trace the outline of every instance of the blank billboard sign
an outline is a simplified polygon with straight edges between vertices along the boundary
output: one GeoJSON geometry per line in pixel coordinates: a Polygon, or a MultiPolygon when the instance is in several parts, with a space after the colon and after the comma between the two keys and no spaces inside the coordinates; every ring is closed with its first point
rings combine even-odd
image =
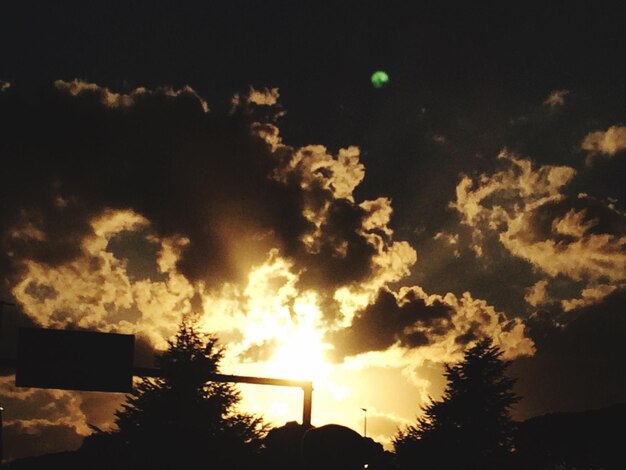
{"type": "Polygon", "coordinates": [[[33,328],[20,328],[18,335],[18,343],[16,377],[16,386],[72,390],[116,392],[130,392],[132,388],[134,339],[133,335],[33,328]]]}

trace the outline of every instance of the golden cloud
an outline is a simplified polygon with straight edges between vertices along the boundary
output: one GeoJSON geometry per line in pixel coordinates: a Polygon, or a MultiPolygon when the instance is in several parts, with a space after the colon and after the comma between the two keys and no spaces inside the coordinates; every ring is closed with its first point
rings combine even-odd
{"type": "MultiPolygon", "coordinates": [[[[70,81],[58,80],[53,83],[56,89],[62,92],[68,93],[73,96],[83,95],[93,95],[98,97],[101,104],[110,108],[128,108],[134,106],[138,100],[155,94],[155,92],[149,90],[143,87],[136,88],[129,93],[116,93],[105,87],[78,79],[70,81]]],[[[190,87],[187,86],[179,90],[166,87],[159,88],[156,93],[162,93],[165,97],[176,98],[184,94],[192,96],[196,99],[205,113],[209,111],[208,104],[190,87]]]]}
{"type": "Polygon", "coordinates": [[[586,135],[581,144],[581,148],[593,154],[601,154],[612,157],[622,150],[626,149],[626,126],[620,125],[614,125],[603,131],[601,130],[592,132],[586,135]]]}
{"type": "MultiPolygon", "coordinates": [[[[458,184],[456,202],[451,205],[460,213],[462,222],[471,228],[474,242],[480,249],[487,234],[495,234],[501,244],[514,255],[526,260],[550,276],[564,275],[575,280],[589,279],[594,282],[605,277],[617,282],[626,279],[626,236],[598,231],[599,221],[596,217],[591,217],[585,209],[567,208],[567,204],[593,203],[590,199],[568,200],[563,188],[575,177],[575,170],[569,167],[547,165],[534,168],[530,160],[520,159],[504,151],[499,157],[510,164],[510,168],[474,179],[465,176],[458,184]],[[547,218],[551,222],[547,227],[541,228],[547,218]]],[[[621,214],[608,208],[611,217],[617,217],[621,214]]]]}

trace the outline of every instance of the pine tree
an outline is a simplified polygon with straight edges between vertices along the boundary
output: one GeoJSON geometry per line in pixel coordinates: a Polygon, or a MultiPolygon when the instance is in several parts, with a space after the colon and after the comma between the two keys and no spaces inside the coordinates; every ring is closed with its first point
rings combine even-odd
{"type": "Polygon", "coordinates": [[[202,461],[204,468],[242,468],[248,465],[260,447],[266,428],[261,418],[237,412],[236,408],[240,400],[240,394],[232,384],[208,382],[208,377],[217,371],[224,354],[215,336],[200,334],[191,320],[184,319],[174,338],[168,342],[168,349],[157,357],[157,364],[162,373],[162,378],[143,378],[129,396],[122,409],[116,413],[116,421],[119,431],[114,435],[124,455],[133,462],[132,468],[183,468],[202,461]]]}
{"type": "Polygon", "coordinates": [[[410,425],[395,436],[394,445],[399,462],[403,468],[480,469],[502,468],[503,463],[512,451],[514,426],[509,414],[510,407],[520,399],[511,391],[515,381],[503,375],[510,362],[501,360],[502,351],[493,345],[491,338],[482,340],[465,352],[463,360],[459,364],[445,365],[445,376],[448,382],[442,400],[433,400],[423,408],[423,415],[417,419],[416,425],[410,425]]]}

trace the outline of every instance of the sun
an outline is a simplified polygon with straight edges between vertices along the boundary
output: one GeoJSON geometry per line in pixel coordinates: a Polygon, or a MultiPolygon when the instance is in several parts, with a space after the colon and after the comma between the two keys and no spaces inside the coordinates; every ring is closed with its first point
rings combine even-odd
{"type": "Polygon", "coordinates": [[[316,305],[303,299],[297,299],[294,305],[294,316],[290,329],[278,340],[278,344],[267,365],[267,372],[276,377],[298,380],[310,380],[317,384],[324,382],[330,372],[331,366],[325,361],[324,353],[330,346],[323,341],[324,331],[318,326],[320,313],[316,305]]]}
{"type": "Polygon", "coordinates": [[[313,381],[317,385],[323,382],[331,371],[332,365],[325,360],[325,352],[333,347],[324,341],[324,335],[328,328],[319,305],[319,295],[314,289],[302,290],[298,287],[299,273],[293,272],[293,262],[280,256],[277,250],[272,250],[264,263],[254,268],[248,275],[248,283],[240,293],[233,289],[230,302],[211,300],[212,305],[207,305],[206,310],[215,312],[207,319],[207,328],[213,327],[240,331],[242,339],[230,345],[229,365],[239,372],[263,377],[313,381]]]}
{"type": "Polygon", "coordinates": [[[309,329],[300,327],[296,329],[292,336],[277,348],[267,364],[268,371],[272,376],[297,380],[311,380],[315,382],[320,382],[327,376],[330,366],[325,363],[323,355],[323,346],[316,332],[309,329]]]}

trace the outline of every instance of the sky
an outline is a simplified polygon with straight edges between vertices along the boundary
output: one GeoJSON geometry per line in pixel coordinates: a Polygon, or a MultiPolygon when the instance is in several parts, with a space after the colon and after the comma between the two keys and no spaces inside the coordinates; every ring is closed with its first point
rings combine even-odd
{"type": "MultiPolygon", "coordinates": [[[[314,380],[313,424],[340,423],[361,431],[366,408],[368,435],[388,445],[397,428],[413,422],[422,405],[443,393],[443,365],[460,359],[465,348],[487,335],[501,348],[522,399],[511,412],[517,420],[549,412],[591,409],[626,401],[626,375],[621,344],[626,333],[626,86],[625,45],[616,2],[482,2],[480,6],[435,2],[134,2],[81,2],[65,6],[25,1],[3,6],[0,18],[0,133],[0,299],[16,305],[4,308],[0,354],[11,356],[19,325],[136,334],[136,363],[149,364],[153,352],[163,349],[183,315],[197,314],[202,328],[217,335],[226,349],[223,373],[314,380]],[[379,69],[390,75],[386,86],[374,88],[369,77],[379,69]]],[[[4,408],[5,457],[18,457],[78,447],[92,425],[108,429],[124,395],[13,387],[13,375],[0,375],[0,402],[4,408]]],[[[242,384],[242,407],[279,425],[302,417],[300,391],[242,384]]]]}

